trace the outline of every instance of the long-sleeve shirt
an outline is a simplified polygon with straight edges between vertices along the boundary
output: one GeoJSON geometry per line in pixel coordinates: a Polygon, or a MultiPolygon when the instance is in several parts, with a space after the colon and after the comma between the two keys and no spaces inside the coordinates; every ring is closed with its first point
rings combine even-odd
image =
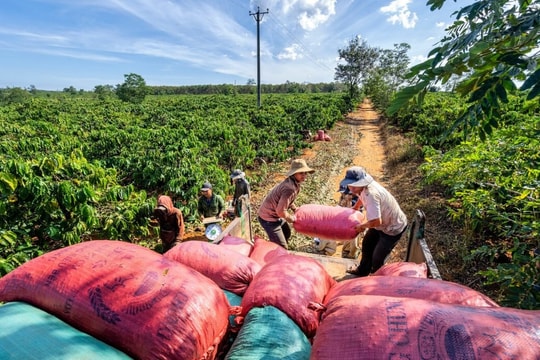
{"type": "Polygon", "coordinates": [[[235,207],[241,195],[248,195],[249,198],[250,194],[250,186],[246,179],[241,178],[237,180],[236,179],[235,190],[233,197],[232,205],[235,207]]]}
{"type": "Polygon", "coordinates": [[[206,198],[205,196],[201,196],[198,201],[198,210],[199,214],[206,218],[207,217],[215,217],[221,215],[225,208],[225,201],[221,196],[216,194],[212,194],[211,198],[206,198]]]}
{"type": "Polygon", "coordinates": [[[175,242],[181,242],[184,236],[185,230],[183,215],[180,209],[174,207],[171,198],[167,196],[160,196],[158,200],[158,206],[154,211],[154,217],[157,218],[160,226],[160,237],[164,243],[169,244],[175,242]]]}
{"type": "Polygon", "coordinates": [[[290,176],[274,187],[267,195],[263,201],[259,209],[258,214],[259,217],[266,221],[275,222],[281,218],[286,219],[287,217],[287,211],[291,206],[299,193],[300,189],[300,183],[294,179],[294,177],[290,176]]]}

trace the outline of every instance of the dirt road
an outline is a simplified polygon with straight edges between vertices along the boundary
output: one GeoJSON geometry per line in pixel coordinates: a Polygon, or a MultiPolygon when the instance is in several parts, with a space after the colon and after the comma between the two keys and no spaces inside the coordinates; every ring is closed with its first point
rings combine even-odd
{"type": "MultiPolygon", "coordinates": [[[[379,126],[379,115],[372,107],[370,101],[364,101],[359,107],[349,114],[344,120],[337,123],[332,130],[326,132],[331,136],[332,141],[318,141],[314,142],[312,149],[306,150],[302,156],[310,166],[317,170],[302,186],[302,190],[296,201],[297,205],[312,203],[331,205],[337,205],[339,201],[339,184],[348,168],[355,165],[364,167],[377,181],[386,186],[384,167],[385,161],[385,149],[379,126]]],[[[277,173],[271,176],[269,181],[252,194],[252,209],[256,212],[263,198],[272,187],[283,179],[283,175],[288,169],[288,163],[276,167],[277,173]]],[[[295,250],[311,253],[324,253],[316,249],[313,244],[313,239],[294,232],[290,242],[290,247],[295,250]]],[[[404,246],[397,246],[390,261],[399,261],[403,256],[404,246]]],[[[254,233],[266,239],[264,231],[255,220],[254,225],[254,233]]],[[[341,243],[333,256],[341,257],[341,243]]]]}
{"type": "MultiPolygon", "coordinates": [[[[307,178],[296,201],[296,205],[309,204],[337,205],[339,200],[338,186],[347,168],[354,165],[363,166],[378,182],[382,184],[395,196],[410,221],[418,208],[426,213],[426,225],[425,234],[442,276],[445,280],[456,281],[468,286],[474,285],[467,280],[474,269],[465,268],[454,260],[461,255],[450,253],[448,244],[454,244],[463,237],[462,230],[450,220],[444,197],[436,186],[420,186],[423,177],[418,169],[422,161],[421,150],[411,141],[379,119],[379,115],[372,107],[367,100],[327,132],[333,140],[313,142],[312,147],[304,152],[302,156],[316,172],[307,178]]],[[[289,162],[269,165],[263,183],[252,183],[251,209],[254,220],[261,201],[271,188],[284,179],[284,174],[289,170],[289,162]]],[[[298,251],[321,254],[313,244],[313,239],[294,232],[290,240],[290,249],[298,251]]],[[[392,262],[405,260],[407,243],[404,235],[388,259],[392,262]]],[[[186,240],[205,240],[203,228],[199,227],[199,231],[188,230],[186,240]]],[[[252,222],[254,234],[266,239],[265,232],[256,220],[252,222]]],[[[341,249],[339,245],[334,256],[341,257],[341,249]]]]}
{"type": "MultiPolygon", "coordinates": [[[[346,170],[351,166],[362,166],[380,183],[387,187],[391,191],[386,180],[385,167],[386,160],[384,143],[380,130],[379,115],[373,108],[370,102],[366,100],[343,120],[335,124],[334,128],[326,132],[331,136],[331,141],[314,141],[312,148],[304,151],[302,157],[316,172],[307,178],[295,203],[299,205],[306,204],[338,205],[340,196],[338,190],[340,181],[344,178],[346,170]]],[[[266,239],[267,235],[256,220],[256,214],[262,200],[272,187],[284,179],[284,174],[289,170],[289,162],[278,164],[272,164],[270,173],[264,182],[252,187],[251,205],[253,222],[253,234],[266,239]]],[[[307,253],[326,254],[324,250],[318,250],[313,243],[313,238],[305,236],[294,232],[290,240],[290,249],[307,253]]],[[[391,255],[389,261],[399,261],[404,259],[406,248],[404,236],[391,255]]],[[[205,240],[204,228],[200,227],[187,230],[185,240],[205,240]]],[[[338,243],[334,257],[342,257],[342,244],[338,243]]]]}

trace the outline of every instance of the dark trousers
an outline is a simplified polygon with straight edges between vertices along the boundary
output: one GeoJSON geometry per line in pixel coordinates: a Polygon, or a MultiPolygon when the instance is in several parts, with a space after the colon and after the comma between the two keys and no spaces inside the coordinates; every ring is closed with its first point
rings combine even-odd
{"type": "Polygon", "coordinates": [[[288,249],[288,241],[291,235],[291,230],[289,225],[283,218],[275,222],[270,222],[258,217],[259,222],[267,234],[270,241],[275,243],[287,249],[288,249]]]}
{"type": "Polygon", "coordinates": [[[361,253],[361,260],[356,270],[358,276],[366,276],[378,270],[384,263],[386,258],[391,252],[401,237],[406,228],[402,232],[397,235],[389,235],[379,230],[369,228],[363,238],[361,253]]]}

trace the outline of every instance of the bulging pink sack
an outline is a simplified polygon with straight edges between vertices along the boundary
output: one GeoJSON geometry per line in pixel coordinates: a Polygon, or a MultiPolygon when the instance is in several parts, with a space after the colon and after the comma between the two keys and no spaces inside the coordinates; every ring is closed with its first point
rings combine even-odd
{"type": "Polygon", "coordinates": [[[486,307],[496,307],[499,305],[487,296],[471,288],[455,283],[442,280],[423,278],[419,278],[388,276],[370,276],[341,281],[331,288],[326,297],[324,303],[326,304],[334,298],[339,296],[362,295],[380,295],[394,297],[401,297],[421,299],[444,303],[486,307]]]}
{"type": "Polygon", "coordinates": [[[245,239],[227,235],[219,242],[219,245],[223,246],[236,251],[246,256],[250,255],[253,248],[253,244],[248,243],[245,239]]]}
{"type": "Polygon", "coordinates": [[[0,302],[19,301],[28,303],[57,317],[76,328],[119,349],[136,359],[214,359],[219,345],[228,327],[229,304],[225,294],[215,283],[193,269],[165,258],[161,255],[142,246],[120,241],[96,240],[81,243],[47,253],[22,265],[0,279],[0,302]]]}
{"type": "Polygon", "coordinates": [[[427,278],[428,273],[426,263],[422,263],[418,264],[413,262],[396,262],[392,263],[388,263],[384,265],[371,275],[374,276],[399,276],[404,277],[423,278],[427,278]]]}
{"type": "Polygon", "coordinates": [[[389,297],[372,295],[338,296],[329,303],[320,323],[313,344],[310,360],[339,360],[420,359],[446,360],[465,359],[497,360],[504,359],[538,359],[540,355],[540,311],[522,310],[500,307],[474,307],[434,302],[418,299],[389,297]]]}
{"type": "Polygon", "coordinates": [[[252,251],[250,254],[250,258],[257,262],[261,267],[266,265],[268,263],[273,261],[279,257],[285,255],[289,254],[288,250],[277,244],[264,239],[259,237],[254,237],[254,246],[252,251]]]}
{"type": "Polygon", "coordinates": [[[294,228],[297,232],[308,236],[317,237],[326,240],[334,240],[338,241],[349,240],[353,240],[358,234],[355,229],[356,225],[362,223],[364,219],[364,215],[360,212],[353,209],[344,207],[315,204],[307,204],[299,207],[295,213],[296,220],[293,224],[294,228]]]}
{"type": "Polygon", "coordinates": [[[232,292],[238,295],[242,295],[261,267],[257,262],[242,254],[223,246],[216,244],[199,241],[187,241],[175,246],[165,253],[164,257],[179,262],[196,270],[212,280],[221,288],[232,292]]]}
{"type": "Polygon", "coordinates": [[[243,319],[251,309],[255,307],[274,306],[289,316],[302,330],[307,337],[313,337],[318,326],[320,315],[319,310],[325,295],[336,282],[318,261],[310,258],[298,255],[282,255],[267,263],[255,277],[242,298],[240,316],[236,318],[237,323],[242,323],[243,319]]]}

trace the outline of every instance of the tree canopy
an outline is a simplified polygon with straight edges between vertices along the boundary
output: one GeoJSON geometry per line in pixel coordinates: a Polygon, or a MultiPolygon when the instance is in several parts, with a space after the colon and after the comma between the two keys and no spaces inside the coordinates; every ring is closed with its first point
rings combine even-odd
{"type": "Polygon", "coordinates": [[[380,108],[386,108],[391,97],[396,90],[403,84],[404,76],[409,65],[409,57],[406,55],[411,46],[405,43],[398,44],[394,44],[394,49],[383,49],[372,47],[365,41],[357,36],[351,39],[347,47],[338,50],[340,61],[336,68],[335,79],[343,82],[347,87],[349,95],[349,99],[353,102],[359,94],[360,89],[373,100],[376,106],[380,108]]]}
{"type": "Polygon", "coordinates": [[[334,79],[345,83],[348,89],[350,98],[353,99],[358,95],[358,88],[362,81],[367,78],[373,66],[379,55],[378,49],[370,47],[366,40],[362,40],[357,36],[351,39],[347,47],[338,50],[339,60],[344,61],[336,66],[334,79]]]}
{"type": "Polygon", "coordinates": [[[124,75],[125,79],[124,83],[117,86],[116,93],[119,99],[123,101],[137,104],[143,102],[145,98],[148,93],[148,89],[145,81],[142,76],[137,74],[131,73],[124,75]]]}
{"type": "MultiPolygon", "coordinates": [[[[476,129],[482,140],[498,126],[497,119],[501,105],[508,102],[508,93],[522,93],[528,100],[540,96],[539,32],[540,24],[540,0],[521,0],[517,1],[503,0],[496,1],[482,0],[462,8],[456,12],[454,23],[446,29],[447,35],[429,52],[427,60],[413,67],[407,75],[412,84],[398,93],[388,111],[390,115],[396,113],[399,109],[411,104],[421,105],[426,92],[438,85],[445,85],[451,80],[459,79],[455,91],[468,99],[468,106],[464,112],[457,120],[453,127],[461,126],[465,129],[476,129]]],[[[428,0],[427,4],[432,11],[440,9],[446,0],[428,0]]]]}

